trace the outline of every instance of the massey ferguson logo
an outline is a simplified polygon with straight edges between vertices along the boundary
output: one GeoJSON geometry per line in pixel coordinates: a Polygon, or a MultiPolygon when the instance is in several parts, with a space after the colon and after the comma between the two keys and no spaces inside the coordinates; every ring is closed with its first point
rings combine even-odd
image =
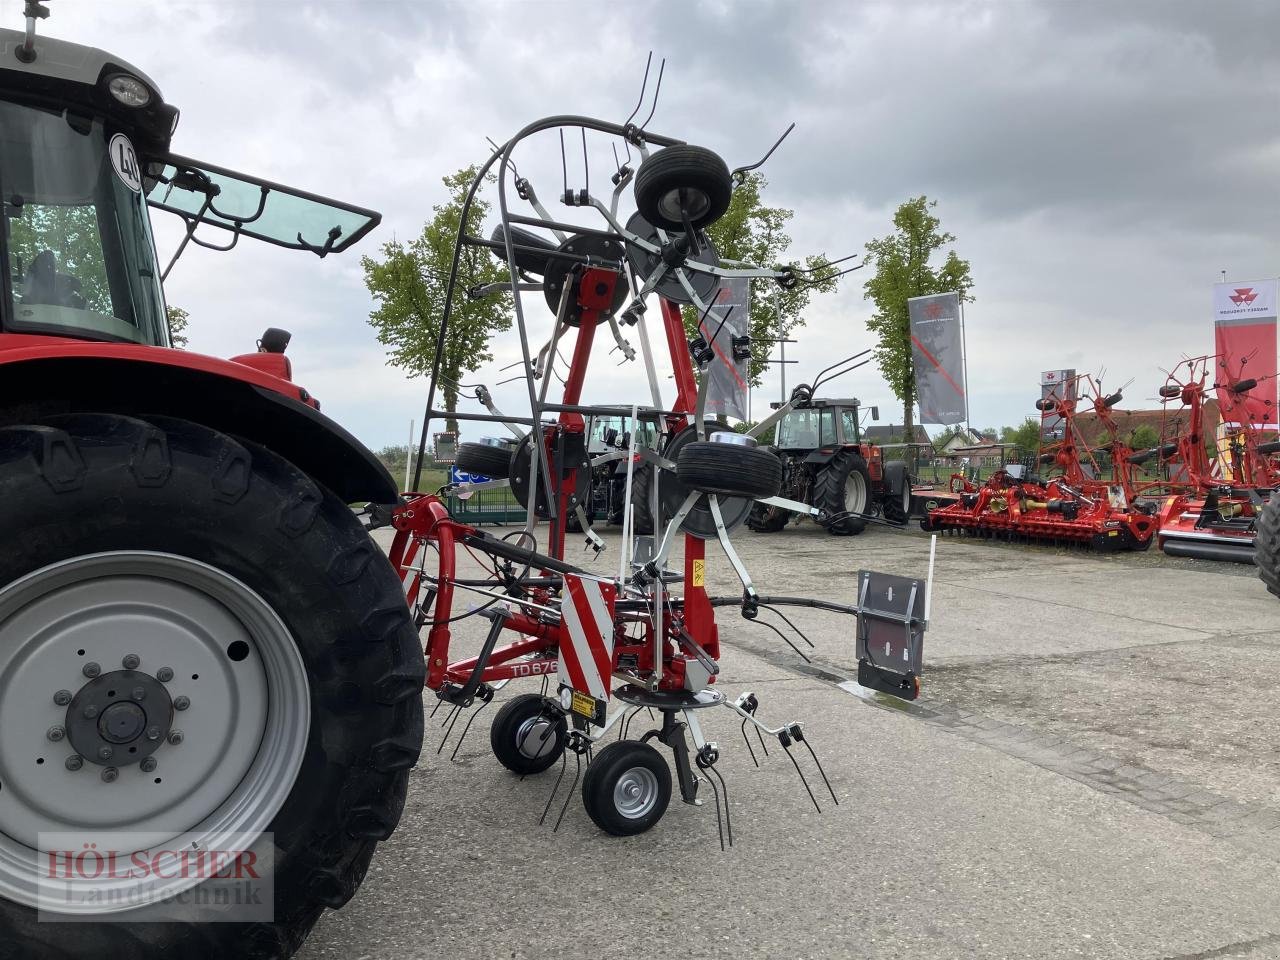
{"type": "Polygon", "coordinates": [[[933,301],[924,306],[924,314],[927,319],[932,320],[937,320],[943,317],[944,311],[944,305],[937,301],[933,301]]]}
{"type": "Polygon", "coordinates": [[[1246,306],[1250,304],[1257,298],[1258,294],[1251,288],[1236,288],[1233,293],[1229,298],[1232,302],[1238,306],[1246,306]]]}

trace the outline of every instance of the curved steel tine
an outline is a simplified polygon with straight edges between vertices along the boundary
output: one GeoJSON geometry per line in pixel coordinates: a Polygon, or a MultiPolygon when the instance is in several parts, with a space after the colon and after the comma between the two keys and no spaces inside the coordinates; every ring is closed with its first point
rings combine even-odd
{"type": "Polygon", "coordinates": [[[553,829],[553,832],[557,832],[564,818],[568,807],[574,796],[575,790],[581,777],[582,765],[582,760],[581,755],[575,751],[576,766],[575,777],[569,789],[564,803],[559,816],[553,829]]]}
{"type": "Polygon", "coordinates": [[[650,70],[652,58],[652,51],[650,51],[647,58],[641,93],[635,107],[622,126],[625,127],[632,121],[642,106],[647,88],[647,80],[650,70]]]}
{"type": "Polygon", "coordinates": [[[798,763],[792,753],[788,745],[780,740],[783,746],[784,751],[793,764],[817,812],[821,813],[822,811],[798,763]]]}
{"type": "MultiPolygon", "coordinates": [[[[722,852],[725,850],[725,839],[723,826],[721,816],[719,791],[714,780],[708,776],[703,780],[711,786],[714,800],[719,840],[722,852]]],[[[707,767],[706,770],[710,771],[712,767],[707,767]]]]}
{"type": "Polygon", "coordinates": [[[539,820],[539,825],[544,824],[552,804],[557,794],[567,768],[567,757],[562,753],[562,764],[560,772],[543,812],[539,820]]]}
{"type": "Polygon", "coordinates": [[[806,736],[802,741],[810,753],[831,795],[834,804],[839,806],[839,802],[820,762],[806,736]]]}
{"type": "Polygon", "coordinates": [[[470,729],[476,718],[492,701],[485,701],[472,714],[464,728],[450,758],[451,762],[455,760],[460,749],[468,734],[470,729]]]}
{"type": "Polygon", "coordinates": [[[714,765],[708,768],[720,782],[720,786],[724,793],[724,799],[726,830],[729,846],[733,846],[733,838],[730,808],[729,792],[727,788],[727,784],[722,775],[714,765]]]}
{"type": "Polygon", "coordinates": [[[452,720],[448,722],[448,726],[437,750],[437,756],[441,753],[448,738],[451,734],[453,728],[461,714],[461,706],[455,708],[450,714],[452,720]]]}
{"type": "Polygon", "coordinates": [[[750,755],[756,768],[759,768],[759,764],[749,740],[746,730],[747,720],[743,719],[741,726],[741,732],[744,738],[744,742],[748,749],[750,755]]]}

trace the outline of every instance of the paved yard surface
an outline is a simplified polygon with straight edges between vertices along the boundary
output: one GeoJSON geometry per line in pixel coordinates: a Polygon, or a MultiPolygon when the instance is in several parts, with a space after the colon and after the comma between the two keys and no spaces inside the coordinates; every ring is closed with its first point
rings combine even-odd
{"type": "MultiPolygon", "coordinates": [[[[537,824],[556,771],[519,781],[489,755],[487,709],[451,761],[461,722],[440,755],[442,709],[428,726],[428,746],[414,775],[402,829],[383,847],[357,900],[319,924],[302,958],[1003,957],[1280,958],[1280,604],[1245,567],[1170,560],[1158,554],[1106,556],[940,538],[932,623],[926,642],[925,695],[905,708],[856,687],[851,621],[809,610],[786,611],[816,646],[807,665],[771,631],[722,611],[722,686],[730,696],[754,689],[766,721],[803,720],[841,801],[815,812],[790,763],[775,748],[756,770],[728,711],[710,711],[708,734],[721,742],[737,844],[720,852],[713,809],[674,803],[657,829],[622,841],[598,832],[575,797],[558,833],[537,824]]],[[[769,536],[742,531],[735,540],[762,593],[821,596],[852,603],[854,575],[860,567],[922,577],[929,543],[920,533],[876,529],[846,540],[802,526],[769,536]]],[[[717,593],[740,592],[727,564],[713,547],[707,567],[717,593]]],[[[499,698],[533,687],[512,685],[499,698]]]]}

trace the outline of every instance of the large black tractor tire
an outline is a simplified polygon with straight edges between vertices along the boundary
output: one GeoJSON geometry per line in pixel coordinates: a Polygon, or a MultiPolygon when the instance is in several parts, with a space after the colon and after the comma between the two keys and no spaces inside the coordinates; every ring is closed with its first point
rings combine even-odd
{"type": "MultiPolygon", "coordinates": [[[[235,778],[224,757],[247,739],[250,768],[276,777],[276,791],[250,803],[261,823],[255,848],[273,856],[274,921],[227,922],[228,908],[201,897],[207,885],[186,891],[190,913],[181,921],[140,922],[137,911],[110,915],[110,921],[44,922],[31,903],[0,898],[0,957],[133,960],[168,958],[279,958],[293,955],[325,908],[341,908],[358,891],[378,842],[389,837],[399,822],[423,735],[421,650],[397,576],[347,505],[290,463],[260,447],[179,419],[78,414],[0,430],[0,660],[11,659],[25,641],[18,627],[48,617],[46,642],[27,656],[25,669],[42,656],[61,691],[17,684],[0,669],[0,714],[56,717],[66,711],[67,739],[38,736],[20,751],[51,762],[22,768],[19,778],[40,822],[66,823],[68,802],[117,818],[111,829],[125,830],[141,804],[172,811],[166,792],[195,789],[177,785],[189,756],[212,782],[235,778]],[[93,680],[124,674],[153,693],[142,700],[146,723],[176,725],[153,746],[131,740],[152,755],[139,764],[116,745],[118,780],[97,756],[71,761],[98,727],[84,725],[65,693],[90,691],[93,680]],[[269,679],[243,711],[213,694],[242,675],[269,679]],[[144,618],[156,636],[112,626],[131,616],[144,618]],[[200,608],[224,619],[229,632],[189,615],[200,608]],[[210,729],[234,730],[220,753],[210,729]],[[251,714],[264,724],[257,738],[245,718],[251,714]],[[271,685],[272,670],[294,685],[271,685]],[[224,643],[239,630],[249,641],[224,643]],[[211,666],[193,673],[202,656],[211,666]]],[[[14,772],[0,750],[0,789],[8,791],[14,772]]],[[[201,828],[201,822],[169,824],[168,829],[201,828]]],[[[112,703],[127,714],[135,705],[112,703]]]]}
{"type": "Polygon", "coordinates": [[[883,512],[886,519],[894,523],[905,525],[909,522],[911,514],[912,498],[912,492],[909,477],[903,477],[901,489],[895,492],[887,491],[882,500],[883,512]]]}
{"type": "Polygon", "coordinates": [[[642,163],[636,176],[634,191],[637,210],[650,223],[668,230],[684,231],[681,207],[683,203],[692,227],[701,228],[717,222],[728,209],[732,197],[733,182],[725,161],[712,151],[695,145],[681,144],[659,150],[642,163]]]}
{"type": "Polygon", "coordinates": [[[653,477],[652,468],[647,465],[636,464],[633,475],[631,495],[632,517],[632,533],[637,535],[652,536],[654,532],[654,518],[652,508],[652,499],[653,477]]]}
{"type": "Polygon", "coordinates": [[[870,504],[870,479],[865,460],[861,455],[850,450],[843,450],[835,455],[819,473],[814,483],[814,505],[829,515],[848,514],[827,525],[828,532],[834,535],[845,536],[861,533],[866,527],[866,514],[870,504]]]}
{"type": "Polygon", "coordinates": [[[690,442],[680,450],[677,465],[677,476],[680,482],[692,490],[731,497],[767,498],[778,495],[782,481],[782,463],[770,450],[755,447],[709,441],[690,442]]]}
{"type": "Polygon", "coordinates": [[[789,510],[776,506],[759,503],[755,503],[746,521],[747,527],[755,532],[768,533],[780,531],[785,527],[793,515],[789,510]]]}
{"type": "Polygon", "coordinates": [[[1273,493],[1257,522],[1256,528],[1255,563],[1258,568],[1260,577],[1270,593],[1280,598],[1280,492],[1273,493]]]}
{"type": "Polygon", "coordinates": [[[510,476],[512,456],[512,447],[507,445],[498,446],[484,443],[464,442],[459,445],[455,462],[459,469],[468,473],[495,479],[505,479],[510,476]]]}

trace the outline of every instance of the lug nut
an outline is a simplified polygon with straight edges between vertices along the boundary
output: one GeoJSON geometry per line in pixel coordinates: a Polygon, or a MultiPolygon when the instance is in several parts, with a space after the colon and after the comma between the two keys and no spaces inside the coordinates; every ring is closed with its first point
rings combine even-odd
{"type": "Polygon", "coordinates": [[[111,783],[115,781],[118,777],[118,770],[114,767],[106,767],[101,774],[101,778],[104,782],[111,783]]]}
{"type": "Polygon", "coordinates": [[[100,760],[110,760],[113,755],[113,751],[111,747],[103,746],[99,748],[97,754],[100,760]]]}
{"type": "Polygon", "coordinates": [[[182,743],[184,738],[183,733],[179,730],[172,730],[168,735],[168,743],[172,745],[178,745],[182,743]]]}
{"type": "Polygon", "coordinates": [[[99,711],[97,706],[93,704],[89,704],[84,708],[83,715],[86,719],[93,719],[98,715],[99,711]]]}
{"type": "Polygon", "coordinates": [[[134,670],[138,668],[140,664],[140,659],[137,655],[129,654],[122,659],[122,665],[125,670],[134,670]]]}
{"type": "Polygon", "coordinates": [[[132,699],[136,701],[141,701],[145,699],[146,693],[145,688],[140,686],[134,688],[132,691],[132,699]]]}
{"type": "Polygon", "coordinates": [[[82,669],[82,672],[85,677],[92,679],[97,677],[101,672],[101,668],[99,664],[95,662],[87,662],[82,669]]]}
{"type": "Polygon", "coordinates": [[[159,681],[164,682],[169,682],[174,677],[174,672],[171,668],[163,667],[157,671],[156,676],[159,681]]]}
{"type": "Polygon", "coordinates": [[[69,690],[61,689],[55,693],[53,698],[56,705],[65,706],[69,704],[73,698],[72,694],[69,690]]]}
{"type": "Polygon", "coordinates": [[[64,739],[66,731],[64,727],[60,725],[52,725],[47,732],[47,738],[53,742],[59,742],[64,739]]]}
{"type": "Polygon", "coordinates": [[[190,699],[186,696],[179,696],[174,699],[173,704],[174,708],[179,711],[185,711],[190,705],[190,699]]]}
{"type": "Polygon", "coordinates": [[[161,736],[161,729],[157,726],[152,726],[147,729],[146,734],[146,739],[153,741],[159,740],[161,736]]]}
{"type": "Polygon", "coordinates": [[[73,755],[66,758],[64,764],[67,770],[72,771],[77,771],[81,769],[83,765],[83,759],[78,755],[73,755]]]}
{"type": "Polygon", "coordinates": [[[140,763],[140,769],[144,772],[151,773],[157,768],[157,760],[153,757],[146,757],[140,763]]]}

